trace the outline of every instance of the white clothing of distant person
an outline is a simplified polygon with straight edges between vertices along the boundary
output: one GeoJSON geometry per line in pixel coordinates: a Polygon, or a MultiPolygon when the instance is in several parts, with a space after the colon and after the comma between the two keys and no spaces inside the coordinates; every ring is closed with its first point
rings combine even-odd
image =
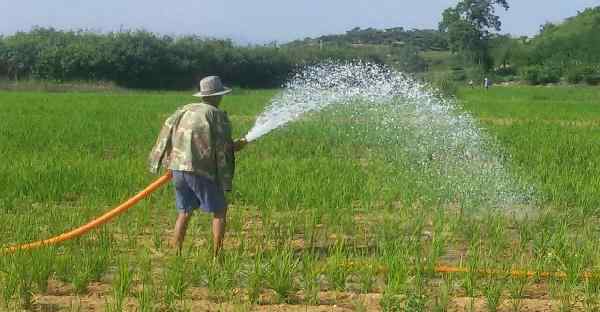
{"type": "Polygon", "coordinates": [[[491,81],[486,77],[484,80],[484,87],[485,89],[489,89],[490,85],[491,85],[491,81]]]}

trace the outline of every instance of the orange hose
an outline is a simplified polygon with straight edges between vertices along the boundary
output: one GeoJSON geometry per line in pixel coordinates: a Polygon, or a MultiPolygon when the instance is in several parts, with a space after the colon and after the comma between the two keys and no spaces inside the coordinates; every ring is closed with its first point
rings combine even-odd
{"type": "Polygon", "coordinates": [[[24,244],[16,245],[1,249],[2,253],[13,253],[20,250],[27,250],[36,249],[45,246],[59,244],[59,243],[79,237],[100,226],[108,222],[117,216],[123,213],[166,183],[172,178],[172,173],[169,171],[152,183],[142,191],[108,212],[84,225],[70,231],[51,238],[24,244]]]}
{"type": "MultiPolygon", "coordinates": [[[[509,275],[513,277],[530,277],[553,278],[563,278],[567,277],[567,274],[563,272],[538,272],[517,270],[513,270],[509,272],[504,271],[488,270],[478,270],[477,273],[488,275],[509,275]]],[[[449,274],[462,273],[470,273],[469,269],[450,266],[440,265],[434,269],[436,273],[445,273],[449,274]]],[[[594,274],[590,272],[584,272],[579,276],[582,278],[590,278],[594,277],[594,274]]]]}

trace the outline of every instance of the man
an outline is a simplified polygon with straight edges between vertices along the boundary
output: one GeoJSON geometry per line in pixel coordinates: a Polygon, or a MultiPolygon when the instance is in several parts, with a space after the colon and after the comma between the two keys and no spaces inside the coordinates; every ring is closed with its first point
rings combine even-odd
{"type": "Polygon", "coordinates": [[[193,95],[201,98],[203,102],[189,104],[180,108],[165,121],[156,143],[149,156],[150,170],[156,174],[161,166],[172,171],[178,215],[175,225],[174,244],[180,254],[188,223],[193,211],[200,207],[206,212],[212,213],[213,255],[217,256],[222,246],[226,222],[227,205],[224,192],[232,191],[232,181],[234,176],[235,162],[234,152],[242,149],[248,143],[243,139],[233,141],[231,137],[231,128],[227,114],[218,108],[223,96],[229,93],[231,89],[224,87],[219,77],[209,76],[200,81],[200,92],[193,95]]]}

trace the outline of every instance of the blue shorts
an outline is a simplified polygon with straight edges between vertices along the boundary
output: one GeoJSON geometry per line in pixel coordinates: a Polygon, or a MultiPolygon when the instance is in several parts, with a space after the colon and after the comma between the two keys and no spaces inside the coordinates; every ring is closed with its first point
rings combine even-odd
{"type": "Polygon", "coordinates": [[[198,208],[202,208],[203,211],[211,213],[219,213],[224,211],[227,207],[224,192],[222,188],[218,186],[215,182],[206,177],[192,174],[192,173],[181,171],[172,171],[173,179],[173,184],[175,188],[176,202],[176,207],[179,212],[185,213],[189,213],[198,208]]]}

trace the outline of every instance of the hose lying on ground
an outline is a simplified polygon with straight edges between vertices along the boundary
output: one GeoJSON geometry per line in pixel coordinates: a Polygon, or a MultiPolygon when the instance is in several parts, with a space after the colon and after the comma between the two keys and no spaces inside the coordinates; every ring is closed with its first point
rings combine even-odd
{"type": "MultiPolygon", "coordinates": [[[[101,216],[80,227],[54,237],[29,243],[11,246],[0,250],[0,254],[7,253],[12,253],[22,250],[30,250],[56,244],[79,237],[100,226],[108,222],[129,209],[146,197],[165,184],[172,178],[172,173],[169,171],[152,183],[142,191],[115,208],[101,216]]],[[[514,270],[509,272],[488,270],[478,270],[477,273],[487,275],[491,275],[519,277],[561,278],[567,277],[567,274],[563,272],[537,272],[514,270]]],[[[434,269],[436,273],[448,274],[469,273],[469,269],[450,266],[439,265],[434,269]]],[[[589,272],[583,272],[579,278],[590,278],[596,276],[589,272]]]]}
{"type": "MultiPolygon", "coordinates": [[[[526,277],[531,278],[535,277],[544,278],[567,278],[567,273],[558,271],[556,272],[540,272],[530,271],[516,270],[508,271],[486,270],[477,270],[477,273],[485,275],[501,276],[522,277],[526,277]]],[[[456,267],[450,266],[439,265],[434,269],[436,273],[448,274],[452,274],[463,273],[463,274],[470,273],[469,269],[465,268],[456,267]]],[[[589,272],[582,272],[578,277],[586,279],[600,276],[600,275],[589,272]]]]}
{"type": "Polygon", "coordinates": [[[79,237],[104,224],[126,211],[169,181],[172,176],[170,171],[169,171],[152,183],[142,191],[108,212],[84,225],[70,231],[51,238],[46,239],[24,244],[10,246],[0,250],[0,254],[5,253],[13,253],[20,250],[29,250],[51,245],[55,245],[65,241],[79,237]]]}

